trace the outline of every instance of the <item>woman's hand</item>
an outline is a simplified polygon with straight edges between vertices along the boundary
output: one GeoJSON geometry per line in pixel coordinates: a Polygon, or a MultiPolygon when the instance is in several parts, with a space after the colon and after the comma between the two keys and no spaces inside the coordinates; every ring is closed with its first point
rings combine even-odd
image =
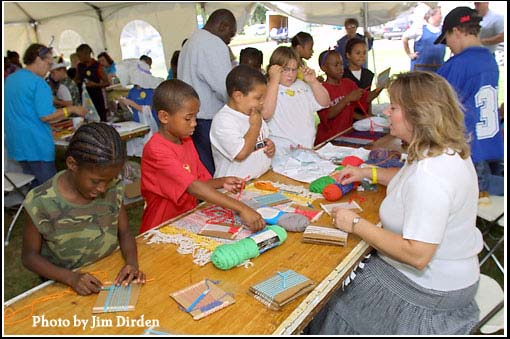
{"type": "Polygon", "coordinates": [[[118,287],[121,283],[126,286],[130,284],[131,282],[140,283],[144,284],[146,280],[145,273],[141,271],[135,265],[126,264],[120,271],[115,279],[114,284],[118,287]]]}
{"type": "Polygon", "coordinates": [[[346,185],[353,182],[361,182],[365,177],[365,173],[366,169],[349,165],[348,166],[341,170],[334,173],[334,177],[336,181],[343,185],[346,185]]]}
{"type": "Polygon", "coordinates": [[[85,117],[88,112],[88,110],[83,106],[74,106],[73,105],[72,110],[73,111],[69,110],[73,113],[81,117],[85,117]]]}
{"type": "Polygon", "coordinates": [[[333,223],[335,227],[345,232],[350,233],[353,231],[352,226],[353,220],[355,217],[359,217],[359,215],[350,209],[338,208],[333,208],[332,213],[333,223]]]}

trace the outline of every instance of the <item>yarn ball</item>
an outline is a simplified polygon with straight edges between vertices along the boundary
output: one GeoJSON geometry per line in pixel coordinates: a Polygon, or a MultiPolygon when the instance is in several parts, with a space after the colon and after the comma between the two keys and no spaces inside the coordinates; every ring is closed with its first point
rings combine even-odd
{"type": "Polygon", "coordinates": [[[346,156],[342,161],[341,165],[345,166],[349,165],[356,166],[356,167],[360,165],[364,162],[364,160],[356,156],[346,156]]]}
{"type": "Polygon", "coordinates": [[[342,196],[342,192],[340,188],[337,185],[333,184],[328,184],[324,189],[322,193],[325,199],[329,201],[335,201],[339,200],[342,196]]]}
{"type": "Polygon", "coordinates": [[[395,150],[386,149],[382,148],[380,148],[370,151],[368,157],[367,164],[377,165],[378,167],[382,167],[386,168],[391,167],[403,167],[404,162],[400,161],[401,157],[401,153],[395,150]]]}
{"type": "Polygon", "coordinates": [[[301,214],[288,212],[281,216],[278,221],[278,225],[282,227],[287,231],[294,232],[303,232],[308,225],[310,224],[310,220],[305,216],[301,214]]]}
{"type": "Polygon", "coordinates": [[[348,193],[358,186],[359,183],[357,181],[356,183],[352,183],[344,185],[343,185],[339,183],[335,183],[336,186],[341,190],[342,196],[346,195],[348,193]]]}
{"type": "Polygon", "coordinates": [[[328,176],[323,176],[311,182],[309,186],[309,190],[312,192],[317,193],[322,193],[324,189],[327,185],[335,183],[335,181],[332,177],[328,176]]]}
{"type": "MultiPolygon", "coordinates": [[[[242,263],[246,260],[259,256],[259,255],[272,247],[264,246],[270,244],[265,240],[260,244],[252,237],[256,235],[260,238],[263,238],[263,232],[269,232],[277,235],[278,239],[277,246],[286,240],[287,236],[285,229],[277,225],[271,225],[258,232],[253,234],[249,237],[245,238],[233,243],[220,245],[214,250],[211,256],[211,261],[214,265],[216,267],[220,269],[225,270],[232,268],[242,263]]],[[[270,238],[272,234],[268,234],[270,238]]]]}

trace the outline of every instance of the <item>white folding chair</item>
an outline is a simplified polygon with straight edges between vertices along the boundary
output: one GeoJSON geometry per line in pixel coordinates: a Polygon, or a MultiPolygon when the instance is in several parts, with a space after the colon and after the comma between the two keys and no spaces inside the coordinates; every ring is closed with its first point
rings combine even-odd
{"type": "Polygon", "coordinates": [[[14,172],[5,172],[4,175],[4,207],[10,208],[11,207],[18,206],[16,213],[10,224],[6,238],[4,243],[6,247],[8,245],[10,236],[13,228],[23,208],[22,204],[26,194],[29,188],[29,184],[34,180],[35,176],[22,173],[14,172]]]}
{"type": "Polygon", "coordinates": [[[479,322],[476,327],[472,330],[471,334],[475,334],[478,332],[485,334],[489,334],[494,333],[504,328],[504,292],[500,285],[493,278],[481,273],[480,278],[479,286],[475,296],[475,300],[480,310],[479,322]]]}
{"type": "MultiPolygon", "coordinates": [[[[488,225],[483,233],[484,237],[491,235],[489,233],[493,227],[504,227],[504,196],[490,196],[491,204],[479,204],[477,213],[478,217],[486,221],[488,225]]],[[[496,244],[490,247],[484,238],[484,247],[487,252],[480,261],[480,266],[486,262],[490,258],[492,258],[499,269],[504,275],[504,267],[495,255],[494,253],[504,242],[504,231],[502,235],[497,241],[496,244]]]]}

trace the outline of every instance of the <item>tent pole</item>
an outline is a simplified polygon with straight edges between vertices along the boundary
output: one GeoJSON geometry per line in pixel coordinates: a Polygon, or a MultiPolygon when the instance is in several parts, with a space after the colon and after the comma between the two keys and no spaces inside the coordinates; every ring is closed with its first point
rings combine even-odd
{"type": "MultiPolygon", "coordinates": [[[[368,31],[368,3],[366,2],[364,2],[364,16],[365,26],[363,26],[367,28],[368,31]]],[[[374,70],[373,68],[374,75],[376,72],[375,53],[375,51],[374,44],[372,47],[372,52],[373,66],[374,70]]],[[[365,38],[367,46],[368,46],[368,40],[365,35],[365,38]]],[[[379,100],[379,96],[377,96],[377,100],[378,104],[380,103],[379,100]]],[[[374,41],[375,43],[375,39],[374,37],[374,41]]]]}
{"type": "Polygon", "coordinates": [[[101,8],[100,8],[89,3],[84,3],[86,4],[94,9],[98,17],[99,21],[101,25],[102,38],[103,42],[103,50],[107,50],[106,32],[105,31],[104,21],[102,17],[102,13],[101,8]]]}

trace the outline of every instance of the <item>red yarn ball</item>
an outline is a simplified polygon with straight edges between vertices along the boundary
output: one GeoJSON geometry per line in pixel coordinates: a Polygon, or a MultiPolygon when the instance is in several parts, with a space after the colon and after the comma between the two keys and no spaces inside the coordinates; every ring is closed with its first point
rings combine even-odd
{"type": "Polygon", "coordinates": [[[329,201],[335,201],[339,200],[342,196],[342,192],[338,186],[334,184],[328,184],[324,189],[322,193],[325,199],[329,201]]]}
{"type": "Polygon", "coordinates": [[[344,166],[351,165],[356,167],[364,163],[364,160],[356,156],[348,156],[343,159],[341,164],[344,166]]]}

